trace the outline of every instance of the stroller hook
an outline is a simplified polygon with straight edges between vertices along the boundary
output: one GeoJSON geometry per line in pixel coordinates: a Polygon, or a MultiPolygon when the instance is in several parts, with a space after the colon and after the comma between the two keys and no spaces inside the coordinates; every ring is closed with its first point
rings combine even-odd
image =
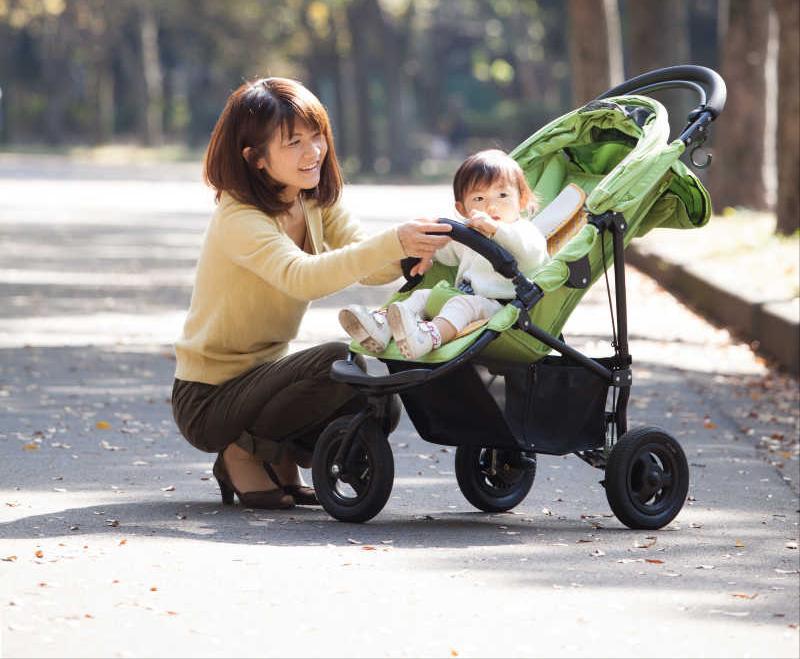
{"type": "Polygon", "coordinates": [[[710,164],[712,160],[712,153],[705,153],[705,162],[700,162],[696,161],[694,156],[695,152],[699,150],[703,145],[702,141],[693,147],[690,153],[690,159],[693,166],[699,169],[703,169],[707,168],[710,164]]]}

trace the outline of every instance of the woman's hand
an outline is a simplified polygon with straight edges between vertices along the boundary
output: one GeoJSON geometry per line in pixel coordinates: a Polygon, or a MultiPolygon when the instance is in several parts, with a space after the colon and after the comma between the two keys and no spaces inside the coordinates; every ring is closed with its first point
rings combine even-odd
{"type": "Polygon", "coordinates": [[[439,223],[432,219],[424,218],[409,221],[400,225],[396,231],[406,256],[420,258],[421,262],[412,269],[411,274],[420,274],[430,267],[430,263],[436,251],[447,244],[450,240],[449,236],[441,235],[451,231],[451,226],[445,223],[439,223]],[[420,269],[424,264],[424,269],[420,269]]]}
{"type": "Polygon", "coordinates": [[[472,210],[465,223],[470,227],[478,231],[485,236],[490,238],[493,237],[497,229],[498,223],[485,213],[477,210],[472,210]]]}

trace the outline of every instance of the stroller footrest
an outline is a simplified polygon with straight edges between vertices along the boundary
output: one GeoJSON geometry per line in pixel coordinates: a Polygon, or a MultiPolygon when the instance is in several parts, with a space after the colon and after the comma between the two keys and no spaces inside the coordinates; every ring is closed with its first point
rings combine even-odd
{"type": "Polygon", "coordinates": [[[388,375],[378,376],[369,375],[360,368],[354,361],[344,360],[337,360],[332,364],[330,375],[334,381],[355,385],[363,385],[371,387],[410,385],[423,383],[431,376],[433,369],[420,368],[407,370],[388,375]]]}

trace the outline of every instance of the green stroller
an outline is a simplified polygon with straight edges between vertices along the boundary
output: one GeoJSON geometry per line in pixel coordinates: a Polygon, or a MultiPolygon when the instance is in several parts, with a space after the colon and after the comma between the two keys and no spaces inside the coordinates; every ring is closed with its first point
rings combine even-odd
{"type": "MultiPolygon", "coordinates": [[[[512,255],[471,228],[451,220],[452,237],[486,257],[498,273],[512,280],[517,296],[482,326],[413,362],[405,361],[393,343],[377,357],[387,365],[389,375],[369,375],[354,356],[365,349],[352,343],[348,358],[333,364],[330,377],[361,390],[371,402],[362,412],[334,419],[317,439],[311,471],[318,498],[329,514],[340,521],[365,522],[379,513],[388,500],[394,481],[394,460],[388,437],[399,419],[398,395],[421,438],[433,443],[456,446],[455,471],[459,487],[469,503],[486,512],[508,511],[521,502],[534,484],[537,454],[565,455],[572,452],[593,467],[605,470],[603,483],[611,509],[622,524],[635,529],[663,528],[680,512],[688,492],[689,470],[682,447],[667,431],[655,426],[627,428],[627,410],[633,379],[628,348],[624,248],[634,238],[657,228],[693,228],[705,225],[712,213],[708,193],[679,157],[690,147],[692,164],[700,168],[708,164],[695,162],[694,151],[705,141],[709,125],[724,108],[726,91],[723,79],[713,70],[696,66],[675,66],[639,75],[540,129],[512,152],[545,207],[570,183],[587,193],[583,210],[586,223],[536,272],[520,272],[512,255]],[[616,308],[612,308],[613,356],[591,359],[566,343],[560,333],[569,315],[593,283],[614,265],[616,308]],[[646,93],[675,87],[692,89],[700,98],[680,136],[670,143],[666,110],[646,93]],[[488,388],[486,373],[504,379],[503,409],[488,388]]],[[[455,269],[437,264],[421,277],[411,278],[393,299],[409,295],[417,287],[434,288],[427,307],[432,312],[454,293],[455,269]]]]}

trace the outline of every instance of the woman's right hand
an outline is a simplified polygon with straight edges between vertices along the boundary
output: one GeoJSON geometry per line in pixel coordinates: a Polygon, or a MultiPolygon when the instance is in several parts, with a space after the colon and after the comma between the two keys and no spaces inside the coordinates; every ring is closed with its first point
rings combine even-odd
{"type": "Polygon", "coordinates": [[[451,240],[448,236],[442,235],[451,231],[451,225],[444,223],[438,223],[435,219],[427,218],[421,218],[402,223],[396,231],[406,256],[420,258],[423,263],[430,261],[437,250],[444,246],[451,240]]]}

